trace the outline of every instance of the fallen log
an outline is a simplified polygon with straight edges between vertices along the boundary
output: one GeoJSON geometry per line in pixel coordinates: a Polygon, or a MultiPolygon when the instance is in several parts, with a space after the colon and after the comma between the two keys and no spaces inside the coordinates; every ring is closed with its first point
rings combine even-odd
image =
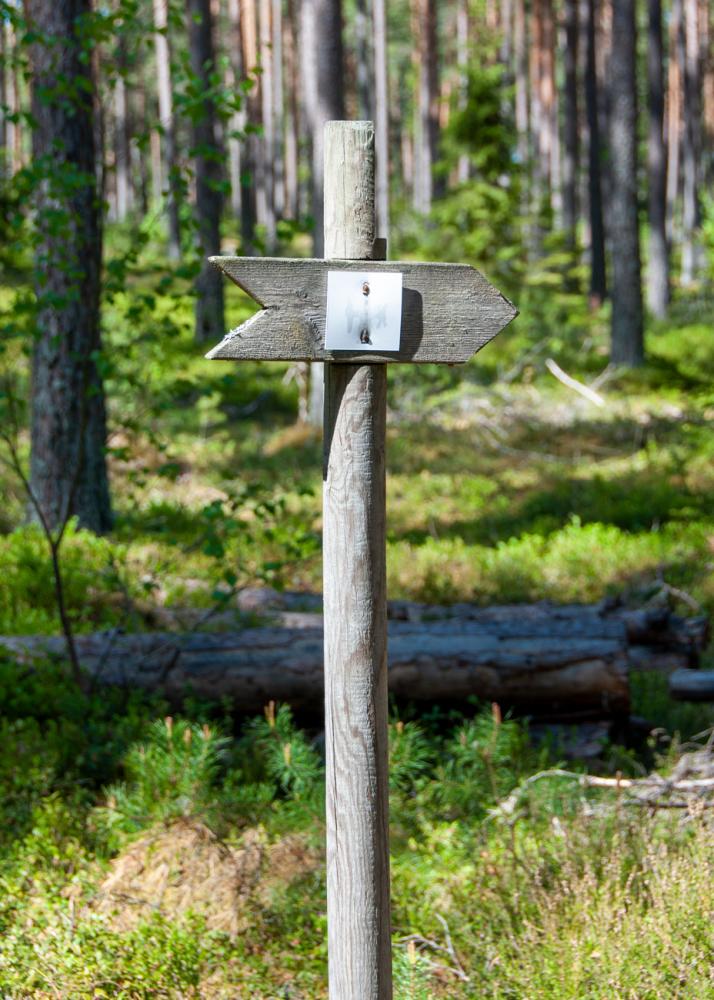
{"type": "MultiPolygon", "coordinates": [[[[552,620],[540,622],[525,619],[488,625],[482,621],[389,622],[389,690],[397,697],[414,701],[462,703],[471,695],[545,717],[611,717],[629,711],[627,639],[622,622],[600,620],[596,627],[552,620]]],[[[318,709],[323,699],[323,629],[314,627],[263,627],[228,633],[96,634],[76,637],[77,652],[84,669],[98,683],[152,689],[177,702],[188,694],[213,699],[229,698],[240,712],[259,712],[269,700],[286,702],[300,709],[318,709]]],[[[62,638],[15,637],[0,639],[0,645],[18,657],[65,656],[62,638]]]]}
{"type": "Polygon", "coordinates": [[[714,671],[706,670],[678,669],[671,674],[669,680],[669,695],[676,700],[694,702],[714,702],[714,671]]]}
{"type": "MultiPolygon", "coordinates": [[[[706,618],[683,618],[662,607],[631,610],[610,599],[595,605],[512,605],[483,608],[463,603],[444,608],[397,600],[389,604],[389,685],[394,696],[415,701],[457,703],[472,695],[547,719],[612,718],[629,711],[629,670],[657,670],[676,675],[701,676],[694,669],[709,636],[706,618]]],[[[96,682],[157,690],[176,702],[188,693],[212,699],[229,698],[240,711],[259,712],[268,700],[286,701],[297,708],[319,709],[322,702],[322,620],[320,595],[280,593],[267,590],[242,591],[237,608],[269,618],[271,625],[241,629],[241,611],[223,611],[212,620],[227,632],[162,632],[131,635],[115,632],[75,637],[81,665],[96,682]]],[[[38,656],[65,657],[62,637],[0,637],[0,646],[26,660],[38,656]]]]}
{"type": "MultiPolygon", "coordinates": [[[[661,669],[667,672],[683,665],[695,666],[710,637],[709,619],[705,616],[684,617],[673,612],[668,605],[660,605],[644,608],[627,608],[616,598],[607,598],[593,605],[555,605],[547,601],[530,604],[481,607],[473,604],[459,603],[447,606],[434,606],[406,600],[388,601],[388,618],[395,621],[424,622],[456,619],[507,628],[512,621],[539,623],[569,623],[576,631],[597,632],[600,621],[620,621],[625,627],[628,643],[637,648],[637,669],[661,669]],[[652,660],[654,654],[661,655],[661,663],[652,660]]],[[[239,593],[237,603],[240,610],[271,615],[282,624],[299,626],[300,622],[310,625],[318,623],[322,608],[321,595],[298,592],[278,592],[269,588],[247,588],[239,593]]]]}

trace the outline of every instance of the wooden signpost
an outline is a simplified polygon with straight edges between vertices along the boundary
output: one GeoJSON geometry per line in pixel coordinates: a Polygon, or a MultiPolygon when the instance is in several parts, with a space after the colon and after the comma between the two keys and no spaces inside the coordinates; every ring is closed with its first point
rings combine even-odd
{"type": "Polygon", "coordinates": [[[392,996],[389,883],[385,467],[386,362],[464,363],[513,319],[517,310],[475,269],[462,265],[384,261],[385,241],[376,239],[374,189],[374,128],[371,122],[330,122],[325,125],[324,260],[215,257],[210,259],[264,308],[230,334],[206,356],[212,359],[325,361],[323,509],[325,719],[329,992],[331,1000],[389,1000],[392,996]],[[396,330],[391,318],[399,305],[398,292],[402,295],[396,330]],[[326,342],[340,343],[340,350],[326,347],[326,342]],[[378,349],[386,342],[397,349],[378,349]]]}

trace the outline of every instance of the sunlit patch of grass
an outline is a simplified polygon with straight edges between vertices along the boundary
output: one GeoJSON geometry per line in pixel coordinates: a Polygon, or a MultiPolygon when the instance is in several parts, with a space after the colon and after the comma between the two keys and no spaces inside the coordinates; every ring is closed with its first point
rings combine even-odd
{"type": "Polygon", "coordinates": [[[624,532],[615,526],[596,523],[585,525],[576,519],[546,535],[526,533],[491,546],[465,543],[460,537],[441,539],[427,536],[417,545],[393,539],[388,546],[388,576],[391,594],[436,602],[469,600],[484,604],[549,599],[557,602],[596,601],[606,594],[621,590],[643,589],[660,574],[674,584],[686,583],[696,595],[699,578],[698,562],[709,526],[705,524],[665,527],[659,531],[634,533],[624,532]]]}

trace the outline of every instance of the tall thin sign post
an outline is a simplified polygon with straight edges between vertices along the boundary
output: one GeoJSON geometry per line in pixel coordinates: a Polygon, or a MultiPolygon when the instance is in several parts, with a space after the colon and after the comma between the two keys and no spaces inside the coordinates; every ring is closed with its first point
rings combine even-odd
{"type": "Polygon", "coordinates": [[[324,260],[218,257],[211,261],[262,306],[262,310],[231,333],[207,355],[210,359],[291,360],[325,361],[323,508],[327,867],[329,993],[331,1000],[392,1000],[389,877],[385,473],[386,363],[464,363],[515,317],[517,311],[479,272],[465,265],[385,261],[385,243],[375,238],[374,128],[371,122],[329,122],[325,127],[324,260]]]}
{"type": "MultiPolygon", "coordinates": [[[[323,504],[324,639],[325,647],[327,879],[329,987],[331,1000],[388,1000],[392,997],[389,874],[387,744],[386,526],[385,507],[386,364],[326,363],[325,369],[323,504]]],[[[329,259],[374,260],[375,236],[374,166],[374,128],[369,122],[330,122],[325,126],[325,254],[329,259]]]]}

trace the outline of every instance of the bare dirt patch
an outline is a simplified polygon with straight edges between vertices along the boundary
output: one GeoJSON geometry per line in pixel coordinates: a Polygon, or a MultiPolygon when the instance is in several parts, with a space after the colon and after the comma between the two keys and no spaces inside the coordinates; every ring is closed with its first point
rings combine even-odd
{"type": "Polygon", "coordinates": [[[94,910],[108,916],[111,926],[118,931],[128,931],[155,912],[170,920],[179,919],[190,913],[204,918],[207,929],[224,932],[234,936],[246,929],[253,917],[249,912],[251,902],[267,904],[269,890],[279,885],[285,885],[316,868],[320,861],[319,854],[296,835],[269,846],[263,830],[253,829],[245,832],[238,848],[226,844],[201,822],[189,819],[153,829],[134,842],[112,862],[111,870],[100,886],[94,910]]]}

